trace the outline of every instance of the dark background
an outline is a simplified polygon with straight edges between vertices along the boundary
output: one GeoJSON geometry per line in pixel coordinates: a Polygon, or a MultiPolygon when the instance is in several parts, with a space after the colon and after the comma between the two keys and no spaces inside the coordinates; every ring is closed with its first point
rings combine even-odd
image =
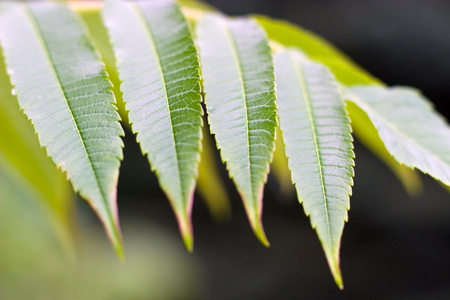
{"type": "MultiPolygon", "coordinates": [[[[268,237],[272,245],[269,249],[264,248],[253,235],[248,224],[240,199],[222,167],[223,176],[227,183],[232,201],[233,218],[220,225],[211,219],[205,206],[197,194],[193,212],[193,220],[195,231],[195,251],[191,256],[201,267],[204,284],[204,299],[450,299],[450,194],[435,181],[423,174],[424,190],[420,196],[411,197],[405,192],[400,183],[380,161],[356,141],[356,176],[348,222],[344,231],[341,253],[341,265],[346,290],[341,291],[335,286],[318,240],[296,199],[279,199],[276,182],[270,177],[266,190],[263,219],[268,237]]],[[[210,4],[231,15],[258,13],[289,20],[325,37],[371,73],[390,85],[410,85],[420,89],[433,101],[440,112],[449,118],[449,111],[446,105],[450,95],[450,35],[450,0],[372,0],[368,1],[354,0],[289,1],[273,0],[208,0],[210,4]]],[[[147,162],[140,154],[132,134],[127,132],[124,163],[122,167],[119,189],[119,203],[122,219],[133,218],[151,219],[178,235],[175,219],[167,201],[149,170],[147,162]]]]}

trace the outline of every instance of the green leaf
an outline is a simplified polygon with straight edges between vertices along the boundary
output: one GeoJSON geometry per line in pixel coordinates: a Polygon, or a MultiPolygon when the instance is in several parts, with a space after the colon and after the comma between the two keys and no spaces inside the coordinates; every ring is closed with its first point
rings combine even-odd
{"type": "Polygon", "coordinates": [[[339,256],[340,242],[345,222],[348,218],[347,211],[350,207],[349,200],[352,190],[354,171],[353,151],[350,121],[344,108],[344,102],[340,96],[337,83],[329,70],[320,64],[309,61],[301,53],[292,50],[279,52],[275,57],[279,114],[281,127],[286,147],[286,155],[289,161],[289,167],[292,173],[292,180],[296,187],[299,201],[303,204],[306,215],[310,217],[312,227],[315,228],[325,252],[332,273],[339,287],[343,288],[342,278],[339,266],[339,256]]]}
{"type": "Polygon", "coordinates": [[[118,221],[118,215],[116,203],[116,190],[120,160],[122,156],[122,142],[119,136],[123,134],[114,105],[115,100],[110,90],[111,86],[104,71],[104,67],[90,43],[78,18],[63,4],[48,2],[7,2],[0,5],[0,40],[4,49],[8,71],[18,96],[19,104],[33,124],[41,145],[46,147],[48,154],[59,168],[66,172],[75,190],[89,202],[101,219],[118,254],[122,256],[122,241],[118,221]]]}
{"type": "MultiPolygon", "coordinates": [[[[63,245],[70,253],[75,238],[74,199],[70,192],[70,187],[62,172],[57,169],[40,146],[36,135],[31,124],[20,110],[16,97],[11,94],[13,87],[10,83],[3,60],[3,54],[0,47],[0,164],[0,168],[6,176],[14,177],[21,193],[27,196],[36,206],[42,210],[52,224],[52,228],[58,236],[63,245]]],[[[0,191],[0,199],[5,196],[4,191],[0,191]]]]}
{"type": "Polygon", "coordinates": [[[336,79],[345,84],[357,84],[380,83],[380,81],[355,64],[350,58],[330,43],[321,37],[299,26],[286,21],[273,19],[265,16],[257,16],[253,16],[266,31],[270,39],[279,43],[287,47],[296,47],[302,50],[310,58],[326,65],[335,73],[336,79]]]}
{"type": "MultiPolygon", "coordinates": [[[[329,42],[317,35],[297,25],[282,20],[278,20],[263,16],[254,16],[255,19],[263,26],[271,40],[288,47],[296,47],[302,50],[308,57],[329,67],[339,82],[347,85],[364,84],[381,84],[381,81],[371,75],[366,71],[361,68],[348,57],[329,42]]],[[[350,104],[347,108],[355,136],[387,165],[400,180],[408,192],[415,195],[420,190],[421,182],[417,173],[404,166],[397,163],[389,154],[370,121],[360,109],[350,104]]]]}
{"type": "Polygon", "coordinates": [[[206,103],[211,131],[216,137],[218,147],[221,151],[222,160],[226,163],[230,176],[233,180],[243,200],[250,223],[256,235],[264,245],[269,245],[261,223],[263,189],[267,176],[274,149],[274,141],[275,129],[277,124],[274,83],[274,74],[272,58],[265,34],[255,22],[245,18],[240,18],[229,20],[222,16],[214,14],[209,14],[199,20],[197,27],[197,38],[200,54],[206,103]]]}
{"type": "Polygon", "coordinates": [[[346,109],[350,117],[353,133],[363,145],[367,147],[378,156],[378,158],[386,164],[402,183],[405,189],[411,196],[418,196],[422,191],[423,186],[419,174],[415,171],[398,163],[387,150],[383,142],[380,138],[377,130],[374,126],[365,112],[351,101],[346,101],[346,109]]]}
{"type": "Polygon", "coordinates": [[[203,12],[212,11],[216,10],[216,8],[208,4],[203,1],[195,0],[177,0],[177,3],[184,9],[186,8],[191,9],[195,9],[203,12]]]}
{"type": "MultiPolygon", "coordinates": [[[[71,2],[72,5],[80,5],[81,7],[76,6],[77,11],[86,27],[89,35],[93,43],[100,53],[103,62],[104,62],[106,71],[113,86],[112,90],[116,99],[116,103],[118,111],[122,120],[122,124],[126,126],[129,125],[128,113],[125,109],[120,88],[120,81],[117,69],[115,56],[109,37],[108,32],[102,20],[100,7],[83,7],[83,5],[88,5],[97,2],[83,2],[80,1],[76,2],[71,2]]],[[[96,3],[100,5],[101,3],[96,3]]]]}
{"type": "Polygon", "coordinates": [[[291,173],[288,166],[288,160],[285,153],[285,145],[282,137],[282,133],[280,128],[278,125],[276,133],[276,148],[274,153],[273,160],[271,166],[271,172],[276,179],[279,187],[279,191],[276,196],[281,202],[284,199],[289,199],[294,197],[296,193],[295,188],[291,181],[291,173]]]}
{"type": "MultiPolygon", "coordinates": [[[[201,161],[199,165],[199,175],[197,181],[196,191],[204,201],[208,208],[212,217],[218,221],[223,221],[229,219],[231,215],[231,209],[228,196],[223,182],[220,177],[213,151],[213,146],[210,141],[209,132],[205,134],[202,143],[202,148],[201,161]]],[[[90,36],[101,54],[111,81],[114,86],[113,91],[117,100],[119,112],[125,125],[129,125],[128,120],[128,116],[123,105],[122,98],[122,94],[120,91],[120,82],[116,66],[114,54],[107,31],[101,19],[100,11],[89,7],[83,8],[78,7],[81,16],[88,28],[90,36]]],[[[183,1],[183,5],[189,7],[203,4],[195,1],[183,1]]],[[[209,130],[205,126],[203,131],[209,130]]]]}
{"type": "Polygon", "coordinates": [[[190,218],[194,191],[200,157],[202,117],[199,66],[198,57],[187,22],[177,6],[171,1],[139,1],[133,2],[113,0],[106,2],[103,13],[104,20],[110,34],[116,55],[124,101],[129,112],[129,118],[143,153],[148,155],[152,169],[156,171],[160,185],[167,195],[176,214],[181,232],[187,249],[191,251],[193,247],[192,227],[190,218]]]}
{"type": "Polygon", "coordinates": [[[231,218],[231,209],[229,196],[224,182],[221,177],[215,157],[214,153],[216,150],[212,136],[209,133],[209,127],[205,126],[203,130],[202,152],[200,165],[199,166],[199,174],[197,182],[197,192],[203,199],[210,212],[210,214],[215,220],[220,222],[228,220],[231,218]]]}
{"type": "Polygon", "coordinates": [[[450,128],[443,118],[433,108],[430,102],[416,90],[404,87],[386,88],[378,86],[354,86],[350,91],[348,98],[365,111],[376,128],[387,149],[397,161],[411,168],[417,168],[450,187],[450,128]]]}

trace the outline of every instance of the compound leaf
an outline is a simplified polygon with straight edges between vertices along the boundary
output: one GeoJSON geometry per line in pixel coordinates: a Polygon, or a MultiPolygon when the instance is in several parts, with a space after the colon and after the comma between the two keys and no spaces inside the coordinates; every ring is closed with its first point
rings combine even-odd
{"type": "Polygon", "coordinates": [[[217,145],[221,152],[222,160],[226,163],[230,176],[233,180],[242,198],[253,230],[263,244],[268,245],[261,221],[263,189],[266,181],[274,148],[275,129],[277,124],[274,83],[274,73],[272,59],[266,36],[260,27],[253,21],[245,18],[229,19],[217,14],[207,14],[197,22],[197,38],[200,54],[205,95],[205,99],[211,131],[216,137],[217,145]]]}
{"type": "Polygon", "coordinates": [[[347,211],[350,207],[348,196],[352,193],[354,157],[351,132],[350,121],[344,108],[344,102],[340,96],[337,83],[329,70],[320,64],[309,61],[296,51],[289,50],[277,53],[275,59],[277,86],[277,102],[279,109],[280,124],[286,146],[285,150],[292,176],[292,180],[296,187],[299,201],[303,204],[305,213],[310,217],[312,227],[315,228],[325,252],[331,270],[337,284],[342,288],[342,279],[339,267],[339,257],[340,241],[347,216],[347,211]]]}
{"type": "Polygon", "coordinates": [[[116,56],[125,106],[128,111],[133,132],[137,133],[137,139],[144,154],[148,154],[149,161],[158,178],[160,185],[167,195],[175,212],[186,247],[190,252],[193,247],[192,227],[190,219],[194,192],[200,157],[202,117],[198,55],[187,23],[178,6],[173,1],[159,0],[134,2],[113,0],[106,2],[103,13],[105,24],[108,29],[116,56]]]}
{"type": "Polygon", "coordinates": [[[20,106],[33,124],[41,145],[46,147],[48,154],[59,168],[66,172],[75,190],[88,201],[99,216],[118,254],[122,256],[122,240],[119,227],[116,199],[116,190],[120,160],[122,156],[122,142],[119,136],[123,134],[114,105],[115,100],[110,90],[111,85],[104,70],[104,66],[86,35],[80,22],[74,13],[65,5],[52,2],[5,2],[0,5],[0,39],[4,52],[9,75],[17,93],[20,106]]]}

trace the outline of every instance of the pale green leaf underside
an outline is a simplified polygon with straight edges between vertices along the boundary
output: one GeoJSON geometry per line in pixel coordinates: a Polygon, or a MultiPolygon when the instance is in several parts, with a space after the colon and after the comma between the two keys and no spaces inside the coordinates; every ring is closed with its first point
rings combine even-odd
{"type": "Polygon", "coordinates": [[[244,18],[230,19],[214,14],[209,14],[199,20],[197,27],[197,41],[199,47],[206,104],[212,133],[215,134],[218,147],[221,151],[222,160],[226,162],[229,173],[242,197],[252,227],[258,237],[264,244],[268,244],[263,231],[261,222],[262,204],[262,194],[274,148],[274,139],[276,124],[276,110],[274,86],[274,73],[272,59],[265,35],[261,29],[253,21],[244,18]]]}
{"type": "Polygon", "coordinates": [[[350,122],[344,107],[344,103],[339,94],[337,83],[329,70],[320,64],[309,61],[298,52],[293,50],[288,50],[276,54],[275,61],[277,84],[277,102],[279,110],[280,123],[286,147],[286,155],[289,161],[289,167],[292,173],[292,180],[296,187],[299,200],[302,204],[306,213],[310,218],[313,228],[315,228],[325,252],[332,272],[338,285],[342,287],[342,280],[339,268],[339,255],[340,241],[349,206],[349,196],[352,190],[354,171],[353,151],[350,122]]]}
{"type": "Polygon", "coordinates": [[[104,71],[104,67],[85,35],[83,28],[76,16],[65,5],[47,2],[30,2],[26,4],[18,2],[7,2],[0,5],[0,40],[3,47],[9,74],[18,96],[20,106],[33,124],[41,144],[58,167],[66,172],[76,191],[87,200],[98,214],[120,255],[122,250],[116,203],[116,188],[118,176],[118,169],[122,155],[122,142],[119,136],[123,134],[114,105],[115,100],[110,90],[111,86],[104,71]]]}
{"type": "Polygon", "coordinates": [[[443,118],[433,108],[430,102],[417,91],[413,89],[402,87],[386,88],[378,86],[356,86],[350,89],[349,99],[366,112],[376,128],[387,149],[397,161],[411,168],[417,168],[450,187],[450,128],[443,118]]]}
{"type": "Polygon", "coordinates": [[[177,216],[180,228],[188,249],[192,249],[192,231],[190,220],[192,201],[200,155],[202,117],[199,67],[198,56],[186,20],[174,2],[162,0],[129,2],[115,0],[107,1],[102,13],[111,38],[116,55],[124,101],[129,114],[129,118],[143,153],[147,154],[152,167],[156,171],[161,186],[167,195],[177,216]]]}

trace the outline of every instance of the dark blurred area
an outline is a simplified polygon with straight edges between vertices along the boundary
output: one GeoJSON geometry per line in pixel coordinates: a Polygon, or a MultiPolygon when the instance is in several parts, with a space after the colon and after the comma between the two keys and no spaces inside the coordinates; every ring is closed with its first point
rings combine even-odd
{"type": "MultiPolygon", "coordinates": [[[[381,162],[356,141],[356,177],[348,223],[344,231],[341,252],[341,265],[346,290],[341,291],[335,286],[318,240],[296,199],[280,199],[276,182],[271,176],[266,187],[263,219],[267,235],[272,245],[269,249],[264,248],[252,234],[239,197],[226,175],[225,168],[220,169],[227,183],[232,201],[233,216],[230,221],[220,224],[211,219],[203,202],[196,195],[193,213],[195,236],[195,250],[191,257],[200,267],[205,289],[203,299],[450,299],[450,194],[434,180],[421,173],[424,185],[423,193],[416,197],[409,196],[395,177],[381,162]]],[[[298,24],[326,38],[371,73],[390,85],[410,85],[419,89],[434,102],[438,110],[449,119],[450,115],[446,102],[450,97],[450,37],[448,33],[450,26],[450,0],[373,0],[367,1],[353,0],[292,1],[270,0],[208,0],[210,4],[231,15],[258,13],[288,20],[298,24]]],[[[125,152],[119,188],[119,205],[122,219],[149,219],[168,229],[176,236],[178,231],[171,208],[134,141],[133,135],[127,132],[125,152]]],[[[183,247],[180,237],[179,247],[183,247]]]]}

